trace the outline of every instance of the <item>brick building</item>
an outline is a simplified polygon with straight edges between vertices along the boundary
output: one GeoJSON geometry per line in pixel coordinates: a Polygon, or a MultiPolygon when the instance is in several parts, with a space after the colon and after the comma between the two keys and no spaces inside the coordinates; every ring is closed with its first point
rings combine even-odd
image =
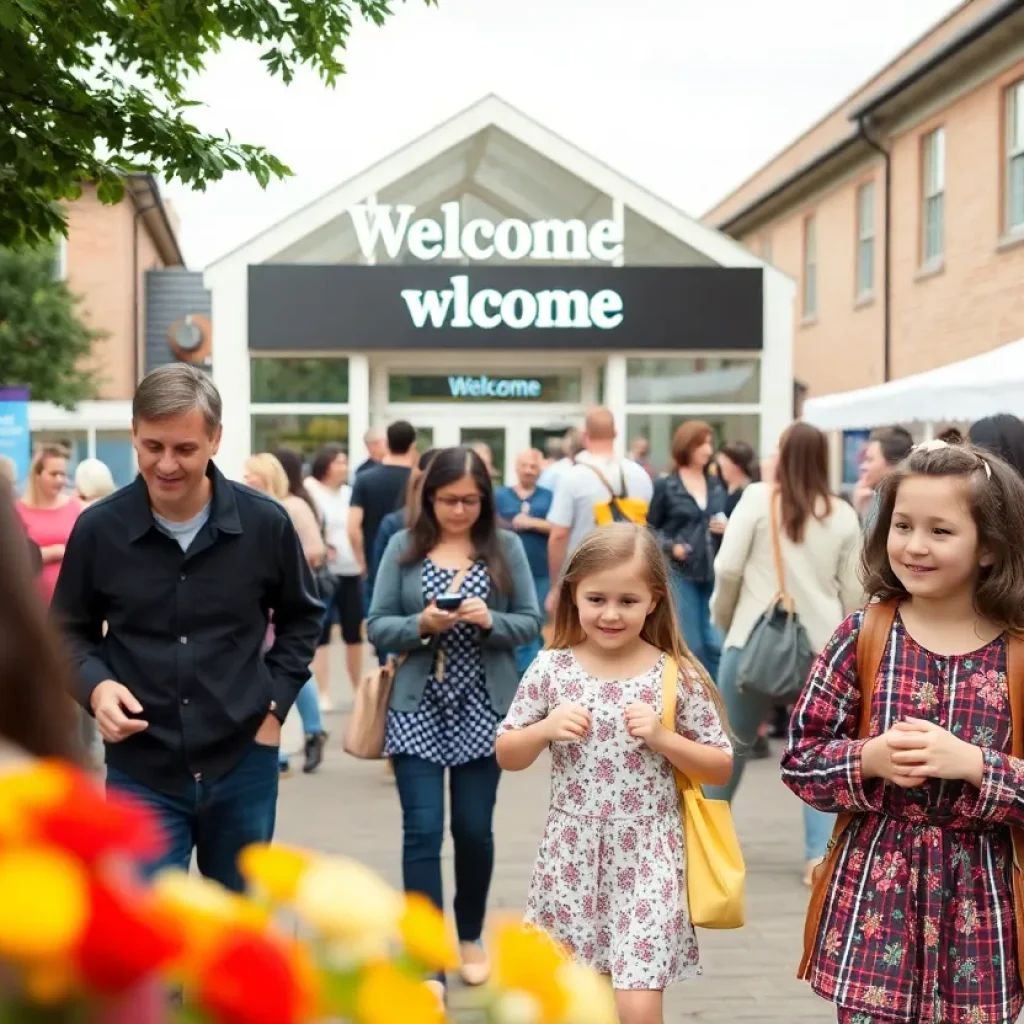
{"type": "Polygon", "coordinates": [[[730,233],[798,282],[793,374],[811,396],[846,391],[951,363],[1024,336],[1024,0],[967,0],[706,214],[704,223],[730,233]]]}
{"type": "Polygon", "coordinates": [[[96,343],[92,355],[100,383],[99,399],[82,403],[72,413],[43,402],[31,402],[29,414],[33,443],[56,442],[66,444],[72,451],[74,462],[91,454],[107,462],[120,484],[134,477],[134,455],[130,438],[130,400],[147,364],[146,325],[147,275],[169,268],[184,269],[184,260],[178,241],[178,220],[172,208],[162,197],[158,183],[151,175],[127,175],[125,200],[114,206],[101,204],[93,187],[86,186],[80,199],[67,205],[68,237],[60,245],[60,270],[73,294],[81,297],[80,311],[87,322],[108,335],[96,343]]]}

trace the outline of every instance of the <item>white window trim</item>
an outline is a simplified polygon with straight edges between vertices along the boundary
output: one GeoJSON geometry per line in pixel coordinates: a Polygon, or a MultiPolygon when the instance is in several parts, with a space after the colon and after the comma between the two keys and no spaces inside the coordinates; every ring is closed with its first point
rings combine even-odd
{"type": "Polygon", "coordinates": [[[284,415],[321,415],[332,416],[349,415],[351,403],[341,403],[317,402],[303,403],[289,402],[287,403],[252,403],[250,407],[250,415],[255,416],[284,415]]]}
{"type": "Polygon", "coordinates": [[[945,127],[940,125],[923,136],[921,146],[922,187],[921,204],[921,269],[927,270],[943,265],[945,253],[945,197],[946,141],[945,127]],[[928,248],[928,212],[930,204],[941,211],[941,221],[937,251],[929,253],[928,248]],[[928,179],[938,178],[935,185],[928,179]],[[939,150],[937,162],[935,150],[939,150]]]}
{"type": "Polygon", "coordinates": [[[1012,222],[1012,200],[1011,189],[1013,164],[1017,160],[1024,160],[1024,77],[1008,87],[1006,91],[1006,167],[1005,208],[1004,220],[1007,235],[1016,236],[1024,234],[1024,197],[1021,198],[1021,220],[1012,222]],[[1019,122],[1021,126],[1020,138],[1014,139],[1015,128],[1019,122]]]}
{"type": "Polygon", "coordinates": [[[875,181],[871,180],[861,184],[856,191],[857,221],[857,237],[855,257],[855,291],[857,300],[862,301],[874,296],[875,275],[876,271],[875,262],[875,181]],[[870,245],[871,253],[871,270],[869,280],[865,281],[861,280],[861,249],[866,245],[870,245]],[[870,197],[870,202],[865,206],[865,196],[870,197]]]}

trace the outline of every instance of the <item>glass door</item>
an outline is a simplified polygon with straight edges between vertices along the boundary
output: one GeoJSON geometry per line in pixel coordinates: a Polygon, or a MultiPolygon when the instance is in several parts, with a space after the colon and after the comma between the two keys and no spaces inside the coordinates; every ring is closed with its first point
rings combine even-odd
{"type": "Polygon", "coordinates": [[[506,428],[502,426],[461,426],[459,430],[459,445],[475,448],[485,461],[489,460],[492,479],[496,487],[501,486],[505,482],[507,464],[506,463],[506,428]]]}

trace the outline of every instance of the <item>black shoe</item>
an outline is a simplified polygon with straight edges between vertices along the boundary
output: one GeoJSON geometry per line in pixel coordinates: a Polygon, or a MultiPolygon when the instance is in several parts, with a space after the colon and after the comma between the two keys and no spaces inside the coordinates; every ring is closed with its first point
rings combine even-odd
{"type": "Polygon", "coordinates": [[[790,717],[788,708],[784,706],[777,706],[773,712],[773,719],[770,732],[771,738],[778,739],[784,739],[788,738],[789,719],[790,717]]]}
{"type": "Polygon", "coordinates": [[[302,771],[308,774],[316,771],[322,762],[323,758],[323,752],[328,736],[326,732],[322,731],[316,734],[307,734],[305,742],[305,758],[302,771]]]}
{"type": "Polygon", "coordinates": [[[767,737],[759,733],[751,747],[749,756],[751,760],[770,758],[771,752],[770,745],[767,737]]]}

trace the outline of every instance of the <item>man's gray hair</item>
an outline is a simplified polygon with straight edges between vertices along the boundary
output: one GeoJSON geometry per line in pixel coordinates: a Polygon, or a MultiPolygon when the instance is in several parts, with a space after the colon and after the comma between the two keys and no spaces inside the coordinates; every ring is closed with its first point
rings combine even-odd
{"type": "Polygon", "coordinates": [[[213,435],[220,426],[222,417],[222,402],[220,394],[208,374],[186,363],[171,363],[158,368],[147,375],[137,387],[133,401],[132,410],[133,425],[141,420],[163,420],[188,413],[196,409],[202,413],[209,436],[213,435]]]}

